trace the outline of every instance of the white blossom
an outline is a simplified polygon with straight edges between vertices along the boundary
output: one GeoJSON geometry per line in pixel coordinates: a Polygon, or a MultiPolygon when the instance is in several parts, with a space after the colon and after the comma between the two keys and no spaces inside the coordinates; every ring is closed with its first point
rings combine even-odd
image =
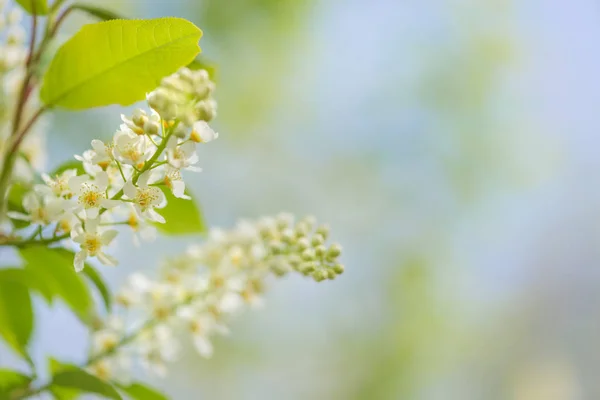
{"type": "Polygon", "coordinates": [[[115,266],[118,264],[117,260],[111,256],[103,252],[103,248],[111,243],[117,234],[117,230],[111,229],[101,232],[97,231],[99,222],[97,219],[88,219],[83,227],[78,224],[71,232],[71,236],[72,240],[80,245],[80,250],[75,256],[74,262],[75,270],[79,272],[83,270],[85,261],[89,257],[96,257],[103,265],[115,266]]]}
{"type": "Polygon", "coordinates": [[[166,200],[163,192],[157,187],[153,186],[149,186],[148,181],[151,175],[151,171],[146,171],[140,175],[135,185],[132,180],[126,182],[123,191],[127,198],[132,201],[135,208],[139,215],[149,219],[149,220],[161,223],[166,223],[164,217],[157,213],[154,209],[164,207],[166,200]]]}
{"type": "Polygon", "coordinates": [[[107,191],[109,180],[107,173],[103,171],[99,171],[94,180],[87,175],[81,175],[73,177],[69,179],[69,187],[76,198],[78,204],[76,206],[75,211],[84,210],[87,217],[93,219],[98,216],[101,208],[108,209],[113,208],[121,203],[117,200],[113,200],[107,199],[107,191]]]}

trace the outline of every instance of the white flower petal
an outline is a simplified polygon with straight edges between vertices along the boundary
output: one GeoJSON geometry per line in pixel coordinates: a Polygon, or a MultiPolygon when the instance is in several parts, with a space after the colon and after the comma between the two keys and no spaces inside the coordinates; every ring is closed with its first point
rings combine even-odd
{"type": "Polygon", "coordinates": [[[145,171],[144,173],[140,174],[137,183],[139,188],[146,188],[148,185],[148,181],[150,177],[151,171],[145,171]]]}
{"type": "Polygon", "coordinates": [[[135,196],[137,191],[135,186],[134,185],[131,181],[127,181],[124,186],[123,189],[124,194],[130,199],[133,199],[135,196]]]}
{"type": "Polygon", "coordinates": [[[166,221],[164,217],[156,212],[156,211],[150,208],[146,210],[143,214],[145,217],[152,221],[160,223],[165,223],[166,221]]]}
{"type": "Polygon", "coordinates": [[[84,264],[88,254],[85,250],[82,250],[77,253],[76,254],[74,258],[74,267],[76,272],[81,272],[84,268],[85,264],[84,264]]]}
{"type": "Polygon", "coordinates": [[[31,220],[31,216],[19,212],[13,211],[8,211],[7,214],[8,217],[14,219],[22,220],[26,221],[31,220]]]}
{"type": "Polygon", "coordinates": [[[111,229],[112,230],[108,230],[101,235],[101,240],[102,244],[107,245],[109,245],[116,236],[117,236],[118,232],[117,230],[111,229]]]}
{"type": "Polygon", "coordinates": [[[105,191],[108,186],[109,182],[109,178],[107,173],[104,171],[100,171],[96,174],[95,181],[95,182],[98,187],[100,191],[105,191]]]}
{"type": "Polygon", "coordinates": [[[86,174],[82,174],[84,175],[75,176],[69,179],[68,184],[69,187],[71,191],[78,195],[81,191],[81,187],[83,183],[89,180],[89,176],[86,174]]]}
{"type": "Polygon", "coordinates": [[[90,219],[94,219],[98,217],[99,213],[99,208],[95,207],[91,208],[89,208],[85,209],[85,213],[87,218],[90,219]]]}
{"type": "Polygon", "coordinates": [[[213,348],[212,344],[209,339],[201,335],[193,335],[193,343],[196,349],[201,356],[206,358],[210,358],[213,354],[213,348]]]}
{"type": "Polygon", "coordinates": [[[102,252],[98,252],[96,256],[101,263],[108,266],[116,266],[118,265],[118,261],[113,257],[107,254],[102,252]]]}

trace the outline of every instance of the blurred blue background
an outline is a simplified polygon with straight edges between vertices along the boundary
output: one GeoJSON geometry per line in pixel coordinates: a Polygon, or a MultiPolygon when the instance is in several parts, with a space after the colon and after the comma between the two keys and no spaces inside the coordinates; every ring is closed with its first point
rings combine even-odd
{"type": "MultiPolygon", "coordinates": [[[[286,211],[314,215],[332,225],[333,237],[344,245],[345,274],[335,281],[320,284],[292,277],[272,283],[264,309],[247,313],[232,323],[232,336],[217,340],[215,358],[205,361],[189,350],[172,368],[167,379],[153,382],[175,399],[460,399],[568,400],[600,398],[600,352],[597,340],[600,330],[600,189],[596,181],[600,168],[598,122],[600,95],[600,4],[594,0],[371,0],[168,0],[94,1],[131,17],[184,16],[203,28],[202,54],[218,65],[219,140],[201,148],[202,174],[188,176],[211,226],[230,226],[238,219],[286,211]]],[[[121,108],[111,107],[77,114],[57,113],[49,136],[50,166],[86,149],[92,137],[109,137],[119,125],[121,108]]],[[[48,310],[41,302],[34,357],[42,363],[46,354],[73,361],[82,360],[88,337],[73,316],[58,307],[48,310]]],[[[164,238],[136,250],[126,234],[116,250],[122,266],[101,270],[116,289],[133,270],[154,271],[158,258],[177,253],[199,238],[164,238]]],[[[73,32],[85,19],[68,24],[73,32]]]]}

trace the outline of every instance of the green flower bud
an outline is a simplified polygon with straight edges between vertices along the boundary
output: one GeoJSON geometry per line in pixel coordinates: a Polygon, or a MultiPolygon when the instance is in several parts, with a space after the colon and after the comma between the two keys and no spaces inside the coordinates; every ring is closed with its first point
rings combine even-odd
{"type": "Polygon", "coordinates": [[[315,271],[316,267],[316,263],[312,261],[308,262],[305,262],[299,265],[298,267],[298,271],[306,275],[307,275],[315,271]]]}
{"type": "Polygon", "coordinates": [[[310,261],[315,260],[316,256],[314,249],[309,248],[309,249],[304,250],[302,253],[302,258],[307,261],[310,261]]]}
{"type": "Polygon", "coordinates": [[[320,282],[326,279],[328,279],[328,272],[324,270],[317,270],[312,273],[312,275],[313,279],[317,282],[320,282]]]}
{"type": "Polygon", "coordinates": [[[345,268],[343,264],[339,263],[338,263],[334,265],[332,269],[336,274],[341,274],[344,272],[345,268]]]}
{"type": "Polygon", "coordinates": [[[318,246],[323,244],[325,239],[324,238],[321,234],[316,234],[312,237],[311,242],[311,244],[314,246],[318,246]]]}
{"type": "Polygon", "coordinates": [[[297,244],[300,250],[304,250],[310,247],[310,243],[309,243],[308,239],[303,237],[297,240],[297,244]]]}
{"type": "Polygon", "coordinates": [[[321,235],[324,239],[325,241],[329,236],[330,230],[329,226],[324,224],[325,225],[321,225],[316,229],[316,233],[321,235]]]}
{"type": "Polygon", "coordinates": [[[338,244],[332,244],[328,249],[326,257],[331,260],[333,260],[340,256],[342,251],[342,247],[338,244]]]}
{"type": "Polygon", "coordinates": [[[314,249],[316,256],[320,258],[324,257],[327,251],[327,249],[326,247],[322,245],[319,245],[314,248],[314,249]]]}

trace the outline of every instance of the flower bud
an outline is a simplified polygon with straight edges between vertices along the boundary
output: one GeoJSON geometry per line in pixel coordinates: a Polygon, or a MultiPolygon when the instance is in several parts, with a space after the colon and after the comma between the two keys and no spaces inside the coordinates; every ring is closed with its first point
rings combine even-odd
{"type": "Polygon", "coordinates": [[[298,267],[298,271],[306,275],[310,274],[314,272],[316,268],[316,263],[312,261],[308,261],[310,262],[305,262],[300,264],[298,267]]]}
{"type": "Polygon", "coordinates": [[[329,236],[330,229],[329,226],[324,224],[317,227],[316,232],[318,234],[319,234],[326,240],[329,236]]]}
{"type": "Polygon", "coordinates": [[[158,135],[160,131],[160,127],[158,122],[149,120],[148,120],[144,123],[143,128],[146,133],[150,135],[158,135]]]}
{"type": "Polygon", "coordinates": [[[332,260],[335,259],[340,256],[342,249],[340,245],[338,244],[332,244],[329,248],[327,252],[327,258],[332,260]]]}
{"type": "Polygon", "coordinates": [[[301,237],[301,238],[297,240],[297,244],[300,250],[304,250],[311,246],[308,239],[304,237],[301,237]]]}
{"type": "Polygon", "coordinates": [[[314,246],[318,246],[323,244],[324,242],[324,237],[320,234],[316,234],[312,237],[311,242],[311,244],[314,246]]]}
{"type": "Polygon", "coordinates": [[[343,273],[345,269],[343,264],[338,263],[334,265],[332,269],[337,274],[341,274],[343,273]]]}
{"type": "Polygon", "coordinates": [[[327,249],[326,247],[322,245],[317,245],[319,246],[314,247],[314,249],[316,256],[320,258],[324,257],[327,251],[327,249]]]}
{"type": "Polygon", "coordinates": [[[313,279],[317,282],[320,282],[326,279],[328,279],[329,276],[327,271],[323,270],[317,270],[312,273],[312,275],[313,279]]]}
{"type": "Polygon", "coordinates": [[[308,248],[302,252],[302,258],[307,261],[310,261],[315,260],[316,257],[315,250],[311,248],[308,248]]]}

